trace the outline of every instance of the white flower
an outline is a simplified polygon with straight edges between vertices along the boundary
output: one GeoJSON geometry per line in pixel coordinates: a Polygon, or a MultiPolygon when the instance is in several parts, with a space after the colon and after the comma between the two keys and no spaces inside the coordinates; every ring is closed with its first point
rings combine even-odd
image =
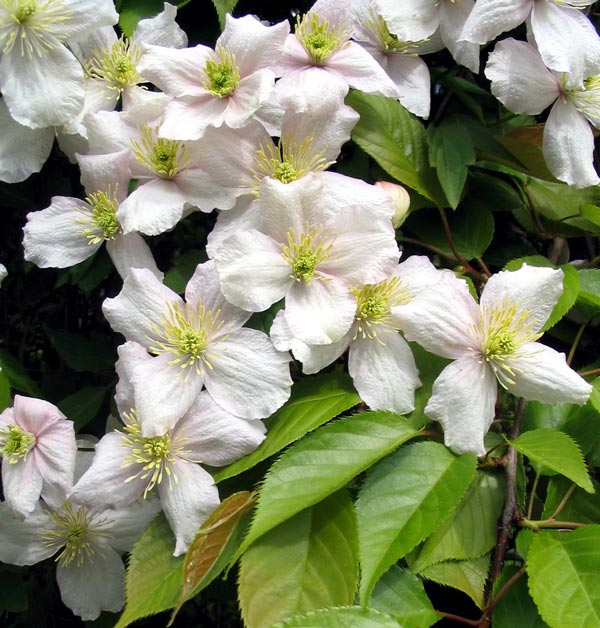
{"type": "Polygon", "coordinates": [[[8,274],[8,272],[6,268],[3,264],[0,264],[0,285],[4,279],[8,274]]]}
{"type": "Polygon", "coordinates": [[[208,126],[220,127],[224,124],[232,128],[244,127],[258,110],[269,101],[274,87],[275,74],[271,68],[280,55],[284,40],[289,30],[289,23],[283,22],[267,28],[251,15],[237,19],[227,15],[225,29],[217,41],[214,51],[203,45],[177,50],[148,45],[138,67],[139,72],[174,99],[168,104],[159,132],[162,136],[179,140],[199,139],[208,126]]]}
{"type": "Polygon", "coordinates": [[[68,420],[54,405],[42,400],[15,395],[14,405],[0,414],[0,455],[2,455],[2,482],[6,502],[13,510],[23,516],[30,514],[47,485],[54,485],[65,490],[71,486],[73,479],[76,449],[75,435],[72,421],[68,420]]]}
{"type": "Polygon", "coordinates": [[[83,70],[79,62],[65,45],[86,36],[90,29],[116,24],[118,17],[111,0],[0,0],[0,88],[12,117],[23,125],[37,128],[67,124],[79,113],[84,103],[83,70]]]}
{"type": "Polygon", "coordinates": [[[489,58],[485,73],[492,82],[491,91],[508,109],[516,113],[538,114],[554,103],[544,127],[543,140],[543,153],[549,170],[559,179],[577,187],[595,185],[600,182],[593,165],[594,137],[589,122],[600,129],[600,76],[589,76],[582,87],[569,87],[569,76],[558,75],[546,68],[540,55],[533,45],[512,39],[507,39],[499,42],[489,58]]]}
{"type": "Polygon", "coordinates": [[[226,302],[220,290],[213,261],[198,266],[186,289],[186,302],[162,284],[147,270],[131,269],[117,298],[105,300],[103,310],[113,328],[144,347],[157,357],[137,363],[131,374],[136,409],[144,436],[161,436],[174,427],[177,422],[193,406],[203,386],[218,405],[238,417],[252,419],[268,417],[288,399],[290,393],[289,356],[276,351],[265,333],[241,327],[251,315],[226,302]]]}
{"type": "Polygon", "coordinates": [[[479,305],[472,297],[466,283],[452,275],[445,275],[432,289],[421,292],[413,301],[396,312],[407,339],[416,341],[428,351],[455,360],[442,371],[434,384],[432,394],[424,413],[443,424],[446,445],[458,453],[474,452],[481,456],[485,453],[484,438],[494,417],[498,383],[513,395],[546,403],[569,402],[583,405],[589,397],[593,388],[567,365],[563,354],[536,342],[562,291],[563,272],[559,270],[524,266],[513,272],[503,271],[491,277],[484,288],[479,305]]]}
{"type": "Polygon", "coordinates": [[[512,30],[527,19],[530,29],[545,65],[555,71],[569,74],[572,85],[581,87],[584,78],[600,73],[600,39],[592,23],[580,10],[592,4],[595,0],[478,0],[471,14],[464,25],[460,38],[465,40],[482,44],[492,40],[501,33],[512,30]]]}
{"type": "Polygon", "coordinates": [[[239,307],[259,312],[285,297],[286,319],[294,336],[310,344],[327,344],[338,341],[349,329],[354,319],[355,301],[351,291],[351,285],[377,282],[384,279],[397,264],[399,255],[390,218],[382,216],[357,203],[346,207],[344,211],[329,211],[321,184],[314,173],[286,185],[269,177],[262,180],[260,189],[261,209],[255,229],[242,230],[229,237],[218,250],[215,259],[223,293],[228,300],[239,307]]]}

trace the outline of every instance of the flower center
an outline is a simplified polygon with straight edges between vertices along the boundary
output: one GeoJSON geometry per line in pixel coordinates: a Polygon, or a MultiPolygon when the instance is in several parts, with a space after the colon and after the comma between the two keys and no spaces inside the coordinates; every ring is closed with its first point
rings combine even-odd
{"type": "Polygon", "coordinates": [[[74,505],[66,500],[62,511],[51,514],[54,525],[54,529],[41,530],[43,544],[49,547],[55,547],[57,551],[62,550],[58,555],[55,560],[66,566],[74,562],[79,567],[91,560],[96,552],[102,553],[102,549],[98,542],[111,537],[110,533],[103,529],[112,522],[105,518],[101,518],[84,507],[74,505]]]}
{"type": "Polygon", "coordinates": [[[86,63],[85,68],[90,77],[105,82],[109,88],[121,93],[126,87],[140,84],[142,80],[136,69],[141,57],[141,50],[122,37],[114,43],[111,49],[105,49],[95,52],[92,58],[86,63]]]}
{"type": "Polygon", "coordinates": [[[308,13],[302,19],[298,18],[296,29],[296,37],[304,48],[313,64],[319,66],[325,65],[330,56],[342,46],[350,38],[350,32],[345,31],[340,25],[336,26],[332,26],[327,20],[314,13],[308,13]]]}
{"type": "Polygon", "coordinates": [[[149,347],[149,351],[156,354],[167,352],[174,354],[175,358],[169,362],[170,365],[177,364],[183,370],[187,370],[186,378],[193,368],[200,375],[204,366],[212,369],[207,351],[209,344],[214,336],[221,330],[223,323],[220,319],[220,310],[214,313],[207,309],[201,304],[195,308],[186,305],[185,310],[178,304],[169,304],[161,326],[153,326],[153,330],[158,340],[150,339],[155,345],[149,347]]]}
{"type": "Polygon", "coordinates": [[[578,111],[587,118],[589,122],[600,129],[600,75],[596,75],[587,78],[582,89],[565,90],[565,93],[578,111]]]}
{"type": "Polygon", "coordinates": [[[365,28],[371,33],[375,41],[374,42],[380,50],[386,54],[390,54],[398,52],[403,53],[407,53],[414,44],[401,41],[395,34],[391,34],[383,17],[376,12],[374,8],[370,8],[370,15],[365,24],[365,28]]]}
{"type": "Polygon", "coordinates": [[[108,194],[101,191],[91,194],[85,199],[92,210],[91,216],[87,215],[80,220],[84,224],[90,224],[92,228],[86,228],[82,232],[88,239],[90,245],[95,245],[105,240],[113,240],[121,231],[121,226],[116,215],[118,204],[116,197],[109,189],[108,194]]]}
{"type": "Polygon", "coordinates": [[[28,1],[24,2],[20,2],[15,12],[14,16],[16,20],[19,24],[24,24],[37,12],[37,8],[34,2],[28,1]]]}
{"type": "Polygon", "coordinates": [[[223,46],[217,46],[212,58],[207,61],[204,70],[205,78],[202,79],[202,85],[214,96],[220,98],[228,97],[236,91],[239,85],[240,77],[239,69],[236,62],[235,55],[227,48],[223,46]]]}
{"type": "Polygon", "coordinates": [[[146,125],[140,129],[140,142],[131,139],[132,151],[137,161],[146,168],[163,179],[174,179],[178,173],[189,165],[190,155],[183,142],[158,137],[156,129],[146,125]]]}
{"type": "MultiPolygon", "coordinates": [[[[290,265],[291,273],[289,277],[299,282],[304,281],[308,286],[315,277],[315,272],[318,265],[329,258],[330,252],[333,245],[333,239],[330,230],[324,229],[322,225],[314,226],[310,229],[307,222],[304,230],[299,236],[292,227],[287,234],[287,244],[281,244],[283,258],[290,265]]],[[[317,276],[320,280],[324,277],[317,276]]]]}
{"type": "Polygon", "coordinates": [[[0,431],[0,452],[9,464],[15,464],[21,460],[25,460],[29,452],[36,445],[36,439],[35,435],[13,424],[8,424],[6,428],[0,431]]]}

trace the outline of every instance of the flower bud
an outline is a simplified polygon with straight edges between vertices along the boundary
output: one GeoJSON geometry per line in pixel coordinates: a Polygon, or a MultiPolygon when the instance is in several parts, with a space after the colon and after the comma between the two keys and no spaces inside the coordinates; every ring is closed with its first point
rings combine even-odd
{"type": "Polygon", "coordinates": [[[405,188],[400,185],[390,182],[384,181],[380,181],[375,183],[376,186],[388,193],[391,197],[395,207],[395,211],[392,220],[394,228],[398,228],[402,225],[408,214],[410,203],[410,197],[405,188]]]}

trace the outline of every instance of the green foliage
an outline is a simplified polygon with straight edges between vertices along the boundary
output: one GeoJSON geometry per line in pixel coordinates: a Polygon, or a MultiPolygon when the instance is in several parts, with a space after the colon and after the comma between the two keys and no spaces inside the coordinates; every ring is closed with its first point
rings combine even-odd
{"type": "Polygon", "coordinates": [[[90,339],[78,334],[59,332],[47,329],[46,333],[53,346],[66,365],[75,372],[93,372],[112,371],[117,358],[110,345],[103,339],[98,338],[90,339]]]}
{"type": "Polygon", "coordinates": [[[274,625],[270,628],[404,628],[395,619],[384,613],[374,610],[353,606],[349,607],[332,608],[305,614],[274,625]]]}
{"type": "MultiPolygon", "coordinates": [[[[547,628],[547,624],[540,617],[536,606],[529,594],[526,574],[524,574],[509,587],[495,608],[493,614],[493,622],[494,628],[513,628],[517,626],[521,628],[547,628]]],[[[505,566],[495,584],[494,593],[497,594],[506,583],[519,572],[519,568],[512,564],[505,566]]]]}
{"type": "Polygon", "coordinates": [[[577,308],[581,312],[585,319],[590,320],[600,315],[600,269],[579,270],[579,277],[581,285],[577,300],[577,308]]]}
{"type": "Polygon", "coordinates": [[[358,569],[356,519],[353,504],[345,489],[306,509],[271,530],[254,542],[242,557],[239,578],[239,597],[243,618],[247,628],[266,628],[281,620],[311,611],[332,606],[344,606],[352,603],[358,582],[358,569]]]}
{"type": "Polygon", "coordinates": [[[58,404],[59,409],[70,419],[74,421],[76,432],[92,421],[97,415],[106,397],[108,391],[105,387],[87,386],[80,389],[62,400],[58,404]]]}
{"type": "Polygon", "coordinates": [[[222,30],[225,28],[225,17],[227,13],[232,13],[234,8],[237,4],[238,0],[211,0],[217,12],[219,19],[219,23],[222,30]]]}
{"type": "Polygon", "coordinates": [[[164,1],[160,0],[121,0],[119,20],[119,26],[124,35],[130,38],[133,34],[138,23],[142,19],[153,17],[163,10],[164,1]]]}
{"type": "Polygon", "coordinates": [[[598,585],[598,573],[600,573],[600,526],[590,526],[570,531],[542,531],[534,538],[528,555],[527,570],[529,577],[529,589],[543,619],[551,628],[563,628],[567,626],[578,626],[589,628],[600,626],[600,589],[598,585]]]}

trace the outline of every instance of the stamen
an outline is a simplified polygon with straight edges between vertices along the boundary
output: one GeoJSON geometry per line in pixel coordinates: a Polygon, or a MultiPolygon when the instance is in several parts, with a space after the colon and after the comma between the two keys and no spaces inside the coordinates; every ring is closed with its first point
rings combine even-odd
{"type": "Polygon", "coordinates": [[[205,78],[202,79],[202,85],[214,96],[220,98],[228,97],[236,91],[239,85],[240,77],[239,69],[236,62],[235,55],[227,48],[223,46],[218,46],[213,54],[212,58],[207,61],[204,68],[205,78]]]}
{"type": "Polygon", "coordinates": [[[116,215],[118,204],[116,193],[112,193],[110,186],[107,194],[101,191],[88,195],[86,201],[92,210],[91,216],[86,215],[79,220],[82,224],[91,224],[93,228],[87,228],[81,231],[88,239],[90,245],[96,245],[105,240],[113,240],[121,231],[121,226],[116,215]]]}
{"type": "Polygon", "coordinates": [[[22,460],[26,460],[28,453],[36,445],[36,439],[35,435],[13,424],[8,424],[6,428],[0,431],[0,452],[5,460],[10,464],[15,464],[22,460]]]}
{"type": "Polygon", "coordinates": [[[308,54],[312,63],[318,66],[325,65],[330,56],[344,45],[350,39],[351,31],[344,29],[341,25],[333,26],[325,19],[315,13],[308,13],[301,20],[298,16],[296,27],[296,37],[308,54]]]}
{"type": "Polygon", "coordinates": [[[140,142],[132,140],[131,145],[132,151],[137,161],[149,170],[164,179],[174,179],[177,174],[188,166],[191,160],[191,156],[184,143],[177,141],[158,137],[158,130],[146,125],[140,129],[140,142]]]}
{"type": "Polygon", "coordinates": [[[136,69],[141,57],[141,50],[122,37],[114,43],[111,49],[104,49],[100,51],[95,51],[92,57],[85,65],[85,69],[90,78],[101,80],[106,83],[109,88],[121,93],[126,87],[139,84],[143,81],[136,69]]]}
{"type": "Polygon", "coordinates": [[[578,111],[584,116],[596,127],[600,127],[600,75],[596,75],[587,78],[582,89],[563,90],[578,111]]]}
{"type": "Polygon", "coordinates": [[[375,45],[386,54],[399,53],[410,54],[414,54],[410,49],[416,49],[415,43],[401,41],[395,34],[390,33],[384,18],[375,11],[373,6],[370,10],[370,15],[365,24],[365,28],[373,35],[375,45]]]}
{"type": "Polygon", "coordinates": [[[334,236],[329,229],[324,229],[322,223],[311,228],[307,222],[304,230],[299,236],[292,227],[287,234],[287,245],[281,244],[283,259],[289,263],[292,272],[289,277],[299,282],[303,281],[309,286],[313,278],[324,280],[322,276],[314,274],[318,265],[329,258],[330,252],[335,240],[334,236]]]}

